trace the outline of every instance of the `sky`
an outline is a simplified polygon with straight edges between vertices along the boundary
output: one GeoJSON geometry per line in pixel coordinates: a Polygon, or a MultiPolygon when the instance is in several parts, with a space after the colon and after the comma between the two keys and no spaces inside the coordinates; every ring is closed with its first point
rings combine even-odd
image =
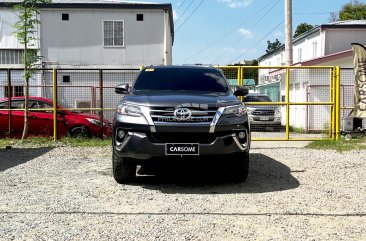
{"type": "MultiPolygon", "coordinates": [[[[243,60],[251,60],[256,59],[265,54],[267,46],[267,40],[273,41],[277,38],[283,44],[284,40],[285,25],[284,24],[285,0],[167,0],[154,0],[149,2],[167,3],[171,3],[173,8],[175,29],[175,39],[173,47],[173,64],[179,65],[184,64],[202,64],[225,65],[239,62],[243,60]]],[[[343,5],[352,0],[293,0],[293,32],[300,23],[306,23],[314,25],[318,25],[329,23],[330,12],[339,12],[343,5]]]]}

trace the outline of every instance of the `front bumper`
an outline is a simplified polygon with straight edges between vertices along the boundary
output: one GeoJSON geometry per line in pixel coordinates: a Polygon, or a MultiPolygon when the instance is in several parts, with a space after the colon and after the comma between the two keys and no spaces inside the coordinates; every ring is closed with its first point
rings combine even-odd
{"type": "MultiPolygon", "coordinates": [[[[138,132],[134,132],[128,131],[125,138],[123,142],[118,142],[115,138],[113,146],[115,149],[117,155],[125,157],[130,157],[136,159],[148,159],[152,157],[164,157],[166,152],[166,143],[156,143],[152,142],[150,136],[149,138],[149,133],[138,132]]],[[[212,155],[217,155],[248,151],[249,149],[250,138],[249,134],[247,130],[243,130],[246,134],[244,139],[240,139],[234,132],[231,134],[226,133],[222,136],[217,136],[213,142],[203,144],[199,143],[199,156],[212,155]]],[[[192,135],[199,135],[205,133],[192,133],[192,135]]]]}
{"type": "Polygon", "coordinates": [[[249,117],[248,118],[251,125],[252,126],[261,126],[276,127],[281,126],[281,118],[272,116],[257,116],[249,115],[249,117]]]}

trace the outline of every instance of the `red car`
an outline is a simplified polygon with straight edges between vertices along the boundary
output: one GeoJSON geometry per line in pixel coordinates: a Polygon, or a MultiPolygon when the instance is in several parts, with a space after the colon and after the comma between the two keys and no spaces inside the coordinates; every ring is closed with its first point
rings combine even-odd
{"type": "MultiPolygon", "coordinates": [[[[102,132],[104,137],[110,137],[111,133],[111,123],[107,120],[103,120],[103,130],[101,130],[100,123],[100,118],[98,115],[82,113],[76,113],[66,109],[61,106],[57,106],[58,110],[58,121],[57,126],[58,136],[60,137],[68,135],[72,136],[93,137],[100,137],[102,132]]],[[[29,97],[29,106],[30,110],[29,115],[29,130],[28,134],[32,136],[53,136],[53,110],[38,110],[41,109],[53,109],[53,103],[50,99],[39,97],[29,97]]],[[[21,136],[23,131],[24,123],[24,111],[19,109],[24,109],[24,97],[13,97],[11,104],[11,118],[12,136],[21,136]]],[[[6,98],[0,100],[0,136],[3,136],[9,132],[8,127],[9,118],[8,103],[8,99],[6,98]]]]}

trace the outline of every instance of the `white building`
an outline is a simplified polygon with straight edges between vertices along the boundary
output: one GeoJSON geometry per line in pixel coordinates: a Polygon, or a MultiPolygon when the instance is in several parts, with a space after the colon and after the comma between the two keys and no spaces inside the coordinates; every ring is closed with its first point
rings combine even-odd
{"type": "MultiPolygon", "coordinates": [[[[342,70],[341,73],[341,89],[342,107],[349,107],[353,105],[353,55],[351,47],[351,43],[358,43],[366,45],[366,20],[353,20],[324,24],[317,27],[297,37],[293,42],[293,52],[294,66],[340,66],[342,70]]],[[[329,102],[329,70],[316,70],[312,71],[298,70],[292,70],[290,84],[290,102],[329,102]]],[[[290,125],[308,130],[323,130],[329,123],[319,120],[327,120],[329,113],[329,107],[325,106],[292,106],[290,113],[290,125]]],[[[284,71],[278,71],[278,67],[273,69],[265,69],[259,70],[259,92],[268,94],[274,101],[284,101],[285,95],[285,76],[284,71]]],[[[260,66],[284,66],[285,49],[284,51],[284,45],[277,49],[260,57],[258,60],[260,66]]],[[[342,115],[347,115],[350,111],[342,111],[342,115]]],[[[283,125],[287,119],[283,117],[283,125]]]]}
{"type": "MultiPolygon", "coordinates": [[[[38,33],[38,41],[30,48],[39,49],[45,67],[71,67],[126,68],[137,67],[143,65],[170,65],[172,61],[172,47],[174,39],[174,33],[173,16],[171,4],[135,3],[129,1],[111,0],[53,0],[51,4],[41,5],[39,18],[41,22],[38,33]]],[[[15,66],[21,63],[22,47],[14,35],[13,25],[17,21],[17,17],[12,8],[17,1],[0,2],[0,63],[2,67],[15,66]]]]}
{"type": "MultiPolygon", "coordinates": [[[[29,46],[42,57],[42,67],[46,69],[58,68],[63,70],[58,71],[58,100],[68,107],[79,107],[78,103],[82,103],[84,106],[99,107],[100,74],[98,69],[115,69],[105,71],[103,77],[104,87],[104,107],[115,107],[120,97],[116,96],[113,91],[113,87],[122,83],[132,83],[138,71],[125,71],[121,69],[137,69],[141,66],[160,65],[172,65],[172,47],[174,40],[174,28],[172,6],[168,4],[148,3],[117,0],[53,0],[51,4],[39,5],[40,13],[38,17],[41,23],[38,27],[37,40],[29,46]],[[80,69],[93,69],[87,71],[80,69]]],[[[20,0],[9,0],[0,2],[0,68],[22,68],[23,47],[15,37],[13,25],[18,19],[13,7],[20,0]]],[[[44,71],[31,80],[30,95],[52,97],[52,71],[44,71]]],[[[12,79],[13,95],[23,95],[23,80],[21,71],[12,71],[12,79]]],[[[0,98],[7,96],[7,74],[6,70],[0,70],[0,98]]]]}

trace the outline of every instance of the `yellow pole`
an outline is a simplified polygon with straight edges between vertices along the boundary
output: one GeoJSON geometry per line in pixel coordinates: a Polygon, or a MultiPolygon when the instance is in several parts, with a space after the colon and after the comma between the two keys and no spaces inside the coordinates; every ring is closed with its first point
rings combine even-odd
{"type": "MultiPolygon", "coordinates": [[[[241,86],[243,85],[243,68],[244,67],[240,66],[238,68],[238,85],[241,86]]],[[[240,96],[240,99],[242,103],[243,101],[243,96],[240,96]]]]}
{"type": "Polygon", "coordinates": [[[330,95],[330,102],[334,103],[330,106],[331,110],[331,114],[330,129],[331,132],[330,135],[331,140],[335,140],[335,124],[336,126],[335,119],[336,104],[335,101],[335,89],[336,91],[335,82],[336,68],[334,67],[330,69],[330,76],[331,74],[330,82],[330,86],[331,90],[330,95]]]}
{"type": "Polygon", "coordinates": [[[53,129],[54,133],[53,137],[55,142],[57,141],[57,70],[55,67],[53,70],[53,129]]]}
{"type": "Polygon", "coordinates": [[[290,115],[290,106],[289,101],[290,89],[289,91],[290,83],[290,71],[289,67],[286,67],[286,140],[289,140],[290,138],[289,133],[290,115]]]}
{"type": "Polygon", "coordinates": [[[340,136],[340,107],[341,103],[340,98],[341,97],[340,92],[340,66],[337,66],[336,69],[336,116],[335,118],[336,122],[336,126],[335,124],[336,130],[335,134],[336,136],[336,140],[339,140],[340,136]]]}

